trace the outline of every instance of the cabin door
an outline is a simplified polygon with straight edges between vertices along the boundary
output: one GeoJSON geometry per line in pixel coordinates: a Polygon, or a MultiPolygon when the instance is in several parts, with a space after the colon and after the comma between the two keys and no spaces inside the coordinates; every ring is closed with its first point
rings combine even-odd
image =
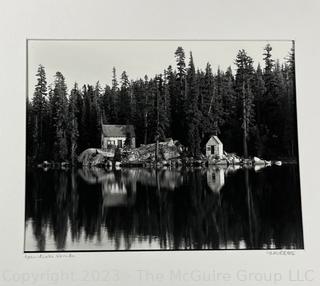
{"type": "Polygon", "coordinates": [[[215,146],[211,146],[211,154],[215,154],[215,146]]]}

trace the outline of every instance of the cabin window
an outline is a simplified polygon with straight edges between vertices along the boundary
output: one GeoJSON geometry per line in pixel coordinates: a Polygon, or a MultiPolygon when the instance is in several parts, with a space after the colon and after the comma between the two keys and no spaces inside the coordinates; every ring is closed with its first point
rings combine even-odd
{"type": "Polygon", "coordinates": [[[118,140],[118,147],[120,148],[124,147],[122,145],[122,140],[118,140]]]}
{"type": "Polygon", "coordinates": [[[108,140],[107,143],[108,146],[114,146],[115,144],[115,140],[108,140]]]}
{"type": "Polygon", "coordinates": [[[211,151],[211,147],[209,146],[207,146],[207,151],[211,151]]]}

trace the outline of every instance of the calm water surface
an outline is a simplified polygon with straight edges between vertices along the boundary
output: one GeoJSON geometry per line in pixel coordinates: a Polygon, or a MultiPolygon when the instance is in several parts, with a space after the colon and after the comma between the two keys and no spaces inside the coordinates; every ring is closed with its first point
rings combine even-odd
{"type": "Polygon", "coordinates": [[[135,250],[218,249],[303,249],[303,238],[298,167],[294,165],[268,167],[260,170],[227,168],[175,169],[169,170],[137,169],[106,170],[97,168],[72,170],[67,171],[34,169],[27,171],[25,234],[25,251],[118,250],[135,250]]]}

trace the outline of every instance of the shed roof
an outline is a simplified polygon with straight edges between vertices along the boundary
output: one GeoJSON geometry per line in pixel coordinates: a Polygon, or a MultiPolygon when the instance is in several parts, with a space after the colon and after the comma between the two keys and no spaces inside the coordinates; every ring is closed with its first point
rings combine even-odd
{"type": "Polygon", "coordinates": [[[103,136],[108,137],[126,137],[128,133],[132,136],[130,137],[135,137],[134,125],[109,125],[103,124],[102,127],[102,132],[103,136]]]}
{"type": "Polygon", "coordinates": [[[212,140],[216,142],[217,144],[222,145],[222,143],[218,137],[214,135],[212,136],[211,136],[207,143],[207,144],[212,140]]]}

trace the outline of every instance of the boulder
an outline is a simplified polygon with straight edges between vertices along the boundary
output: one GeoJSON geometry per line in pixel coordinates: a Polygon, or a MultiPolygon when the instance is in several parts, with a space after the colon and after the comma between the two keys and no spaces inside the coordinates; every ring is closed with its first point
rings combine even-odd
{"type": "Polygon", "coordinates": [[[91,158],[90,163],[90,165],[96,166],[100,165],[104,165],[107,159],[106,158],[103,154],[99,153],[97,154],[91,158]]]}
{"type": "Polygon", "coordinates": [[[129,161],[143,161],[147,161],[151,158],[149,154],[139,155],[140,154],[136,154],[133,156],[131,155],[129,159],[129,161]],[[132,159],[132,158],[136,158],[133,160],[132,159]]]}
{"type": "Polygon", "coordinates": [[[168,138],[166,141],[167,145],[170,147],[174,146],[175,143],[174,142],[172,138],[168,138]]]}
{"type": "Polygon", "coordinates": [[[127,157],[127,160],[130,162],[138,161],[139,157],[138,155],[134,153],[130,153],[127,157]]]}
{"type": "Polygon", "coordinates": [[[102,149],[89,148],[82,152],[78,157],[78,162],[84,166],[93,166],[105,164],[108,159],[109,157],[110,159],[110,152],[106,152],[101,150],[102,149]]]}
{"type": "Polygon", "coordinates": [[[174,158],[178,158],[180,155],[180,151],[179,153],[178,149],[173,147],[172,149],[170,148],[171,149],[167,148],[169,149],[164,148],[162,151],[162,155],[165,160],[169,160],[174,158]]]}

